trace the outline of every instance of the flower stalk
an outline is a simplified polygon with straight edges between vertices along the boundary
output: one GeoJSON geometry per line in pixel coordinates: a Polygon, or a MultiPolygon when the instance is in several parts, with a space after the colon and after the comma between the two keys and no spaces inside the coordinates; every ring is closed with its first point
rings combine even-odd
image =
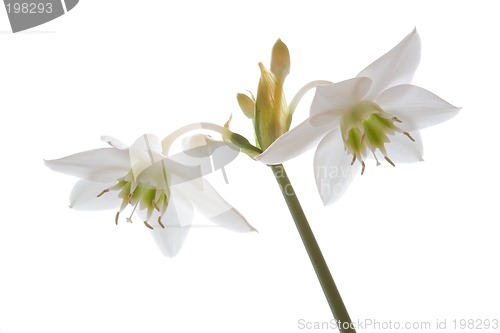
{"type": "Polygon", "coordinates": [[[297,228],[315,271],[330,307],[333,315],[338,324],[340,333],[354,333],[356,332],[351,321],[350,317],[339,292],[328,267],[298,199],[284,168],[282,164],[270,166],[279,185],[283,195],[297,228]]]}

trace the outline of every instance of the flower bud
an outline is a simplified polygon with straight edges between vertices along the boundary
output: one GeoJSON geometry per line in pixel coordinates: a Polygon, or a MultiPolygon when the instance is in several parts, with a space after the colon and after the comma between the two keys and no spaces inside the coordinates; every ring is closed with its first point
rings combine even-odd
{"type": "Polygon", "coordinates": [[[283,82],[277,79],[273,72],[269,71],[262,63],[258,63],[261,71],[261,76],[258,87],[255,112],[255,130],[259,146],[264,150],[280,136],[288,130],[291,121],[283,91],[283,82]]]}
{"type": "Polygon", "coordinates": [[[255,110],[255,102],[253,99],[246,95],[238,92],[237,96],[237,100],[240,107],[243,112],[247,118],[253,119],[255,110]]]}
{"type": "Polygon", "coordinates": [[[277,80],[283,83],[286,77],[290,71],[290,56],[289,51],[286,45],[279,38],[273,48],[272,52],[271,65],[270,69],[272,73],[276,76],[277,80]]]}

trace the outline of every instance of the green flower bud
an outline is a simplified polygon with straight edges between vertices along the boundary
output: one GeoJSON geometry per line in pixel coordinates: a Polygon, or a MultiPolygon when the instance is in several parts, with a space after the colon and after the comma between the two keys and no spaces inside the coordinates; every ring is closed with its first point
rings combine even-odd
{"type": "Polygon", "coordinates": [[[259,146],[264,150],[280,136],[288,130],[291,121],[287,104],[283,91],[283,82],[277,79],[275,75],[270,71],[261,63],[258,63],[261,71],[261,76],[258,87],[255,112],[255,130],[259,146]]]}
{"type": "Polygon", "coordinates": [[[237,100],[240,107],[243,112],[247,118],[253,119],[254,118],[255,108],[255,101],[251,98],[248,96],[244,94],[238,93],[237,96],[237,100]]]}

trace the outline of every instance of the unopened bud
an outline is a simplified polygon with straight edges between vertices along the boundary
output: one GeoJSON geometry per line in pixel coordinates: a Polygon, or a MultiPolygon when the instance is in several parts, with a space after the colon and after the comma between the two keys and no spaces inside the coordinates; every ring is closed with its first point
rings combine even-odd
{"type": "Polygon", "coordinates": [[[253,99],[246,95],[238,92],[237,96],[237,100],[240,107],[243,112],[247,118],[253,119],[255,111],[255,103],[253,99]]]}
{"type": "Polygon", "coordinates": [[[279,38],[273,48],[272,52],[271,65],[270,70],[282,84],[283,82],[290,71],[290,56],[289,51],[286,45],[279,38]]]}
{"type": "Polygon", "coordinates": [[[255,124],[257,140],[261,149],[265,149],[279,137],[288,130],[289,123],[288,120],[288,109],[284,94],[282,81],[278,81],[273,73],[266,68],[261,62],[259,66],[261,70],[261,76],[258,87],[255,112],[255,124]]]}

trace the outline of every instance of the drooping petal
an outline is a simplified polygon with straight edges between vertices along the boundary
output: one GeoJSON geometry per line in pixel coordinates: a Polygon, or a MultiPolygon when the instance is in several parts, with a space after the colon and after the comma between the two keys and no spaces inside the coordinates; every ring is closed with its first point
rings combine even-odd
{"type": "Polygon", "coordinates": [[[155,242],[165,256],[172,257],[176,256],[179,252],[183,244],[190,229],[193,216],[193,208],[188,199],[183,196],[183,194],[173,190],[169,202],[167,209],[164,215],[161,219],[162,227],[156,222],[158,214],[156,211],[150,223],[154,227],[150,232],[155,242]]]}
{"type": "Polygon", "coordinates": [[[338,200],[345,192],[351,183],[356,174],[360,173],[360,164],[358,161],[351,166],[352,156],[346,152],[342,138],[340,129],[336,128],[326,135],[320,143],[316,151],[314,159],[314,170],[317,187],[324,204],[327,205],[331,204],[338,200]]]}
{"type": "Polygon", "coordinates": [[[101,148],[71,155],[60,159],[50,160],[45,160],[45,165],[52,170],[78,177],[85,180],[97,182],[112,182],[127,174],[130,168],[130,160],[127,152],[113,148],[101,148]]]}
{"type": "Polygon", "coordinates": [[[313,117],[318,115],[327,113],[333,116],[334,115],[340,116],[351,107],[361,101],[369,90],[372,83],[371,79],[366,77],[357,77],[355,78],[332,84],[320,85],[316,86],[316,92],[310,108],[310,116],[313,117]]]}
{"type": "Polygon", "coordinates": [[[404,38],[399,44],[367,67],[358,74],[358,77],[368,77],[372,79],[373,83],[366,99],[371,101],[383,91],[395,85],[410,83],[417,67],[420,61],[421,49],[421,40],[415,28],[411,33],[404,38]]]}
{"type": "Polygon", "coordinates": [[[89,211],[117,209],[120,205],[122,199],[118,197],[118,192],[112,191],[106,192],[104,191],[117,183],[100,183],[81,180],[76,183],[71,192],[70,197],[70,207],[79,210],[89,211]]]}
{"type": "Polygon", "coordinates": [[[219,195],[209,182],[202,178],[178,185],[177,189],[181,191],[191,202],[196,210],[200,212],[214,223],[229,230],[237,232],[245,232],[256,231],[241,214],[219,195]]]}
{"type": "Polygon", "coordinates": [[[282,163],[301,154],[310,149],[318,143],[321,138],[337,124],[333,123],[332,124],[326,123],[324,126],[316,127],[311,124],[309,118],[303,122],[282,135],[274,142],[261,154],[255,157],[255,159],[269,165],[282,163]]]}
{"type": "Polygon", "coordinates": [[[383,92],[376,100],[383,110],[388,113],[399,118],[403,122],[397,125],[407,131],[413,131],[425,128],[448,120],[458,114],[460,108],[455,107],[429,91],[417,86],[407,84],[395,86],[383,92]]]}
{"type": "MultiPolygon", "coordinates": [[[[421,136],[419,132],[415,131],[410,134],[415,141],[413,141],[408,137],[399,132],[394,135],[389,136],[390,142],[385,145],[385,149],[389,158],[395,163],[411,163],[416,162],[423,161],[423,144],[421,136]]],[[[385,158],[380,155],[377,150],[377,156],[381,162],[385,158]]]]}

